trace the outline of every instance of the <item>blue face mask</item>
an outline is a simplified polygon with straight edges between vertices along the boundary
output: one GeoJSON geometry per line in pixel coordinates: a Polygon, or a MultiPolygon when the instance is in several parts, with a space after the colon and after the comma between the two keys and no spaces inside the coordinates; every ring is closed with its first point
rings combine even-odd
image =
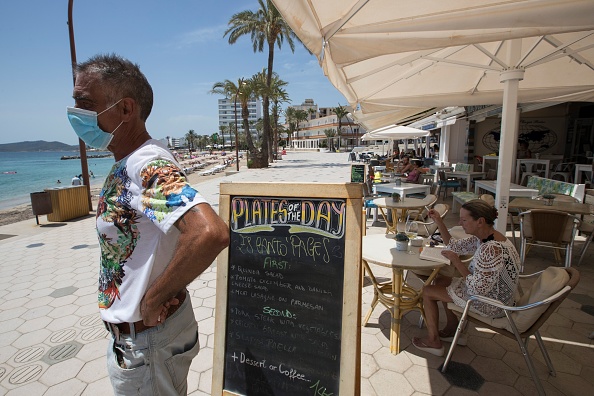
{"type": "Polygon", "coordinates": [[[97,115],[97,112],[77,108],[67,107],[67,116],[77,136],[88,146],[102,150],[106,149],[113,139],[113,135],[118,128],[122,125],[123,121],[110,133],[106,132],[99,128],[98,123],[98,116],[110,109],[119,103],[123,99],[121,99],[97,115]]]}

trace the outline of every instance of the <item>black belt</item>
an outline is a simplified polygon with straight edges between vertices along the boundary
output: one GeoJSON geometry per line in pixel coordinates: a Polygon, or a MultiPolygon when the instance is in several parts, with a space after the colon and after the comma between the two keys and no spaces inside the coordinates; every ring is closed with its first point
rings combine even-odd
{"type": "MultiPolygon", "coordinates": [[[[143,319],[133,323],[123,322],[125,323],[117,323],[117,324],[104,321],[105,326],[110,333],[127,334],[137,334],[157,326],[150,326],[144,324],[143,319]]],[[[179,304],[170,306],[170,307],[167,313],[167,317],[171,316],[177,311],[184,301],[186,297],[186,290],[184,289],[177,294],[175,298],[179,300],[179,304]]]]}

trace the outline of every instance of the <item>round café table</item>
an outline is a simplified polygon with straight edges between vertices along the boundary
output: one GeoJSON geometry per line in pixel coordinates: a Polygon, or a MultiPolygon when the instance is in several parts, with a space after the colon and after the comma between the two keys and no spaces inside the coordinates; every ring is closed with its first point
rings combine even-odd
{"type": "Polygon", "coordinates": [[[405,220],[408,210],[418,210],[420,214],[427,203],[426,201],[422,199],[406,197],[401,199],[399,202],[395,202],[391,197],[381,197],[373,199],[373,203],[379,208],[381,214],[385,221],[387,226],[386,230],[386,234],[391,233],[396,233],[396,226],[398,219],[405,220]],[[390,222],[384,209],[391,210],[392,216],[392,222],[390,222]]]}
{"type": "Polygon", "coordinates": [[[437,262],[420,259],[419,254],[410,254],[406,251],[398,251],[392,235],[383,235],[368,235],[363,237],[362,250],[362,262],[374,288],[374,296],[369,310],[363,322],[365,327],[379,301],[389,310],[391,317],[390,342],[390,352],[397,355],[400,351],[400,325],[403,314],[414,309],[418,309],[424,317],[424,312],[422,304],[422,290],[417,290],[407,284],[403,279],[403,270],[432,270],[431,275],[425,280],[424,285],[430,284],[444,264],[437,262]],[[369,265],[374,264],[392,269],[392,281],[378,283],[369,265]]]}

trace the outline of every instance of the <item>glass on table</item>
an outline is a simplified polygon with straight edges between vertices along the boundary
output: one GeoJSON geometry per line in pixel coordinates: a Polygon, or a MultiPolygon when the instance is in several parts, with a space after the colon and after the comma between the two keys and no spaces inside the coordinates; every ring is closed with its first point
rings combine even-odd
{"type": "Polygon", "coordinates": [[[396,222],[396,232],[399,233],[406,233],[406,224],[404,220],[401,218],[399,216],[396,222]]]}
{"type": "Polygon", "coordinates": [[[411,254],[415,254],[414,249],[412,249],[412,241],[417,237],[418,233],[418,224],[415,220],[407,219],[405,230],[406,234],[411,242],[410,243],[411,248],[409,249],[408,253],[411,254]]]}

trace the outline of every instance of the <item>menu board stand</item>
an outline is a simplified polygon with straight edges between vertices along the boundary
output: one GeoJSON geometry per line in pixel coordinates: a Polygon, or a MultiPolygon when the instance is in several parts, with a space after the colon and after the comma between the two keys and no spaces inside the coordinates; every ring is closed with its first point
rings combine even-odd
{"type": "Polygon", "coordinates": [[[366,168],[365,164],[351,164],[351,182],[354,183],[365,183],[366,179],[366,168]]]}
{"type": "Polygon", "coordinates": [[[362,191],[360,183],[220,183],[219,214],[230,227],[231,243],[218,257],[212,395],[300,395],[327,396],[360,394],[361,258],[362,222],[362,191]]]}

